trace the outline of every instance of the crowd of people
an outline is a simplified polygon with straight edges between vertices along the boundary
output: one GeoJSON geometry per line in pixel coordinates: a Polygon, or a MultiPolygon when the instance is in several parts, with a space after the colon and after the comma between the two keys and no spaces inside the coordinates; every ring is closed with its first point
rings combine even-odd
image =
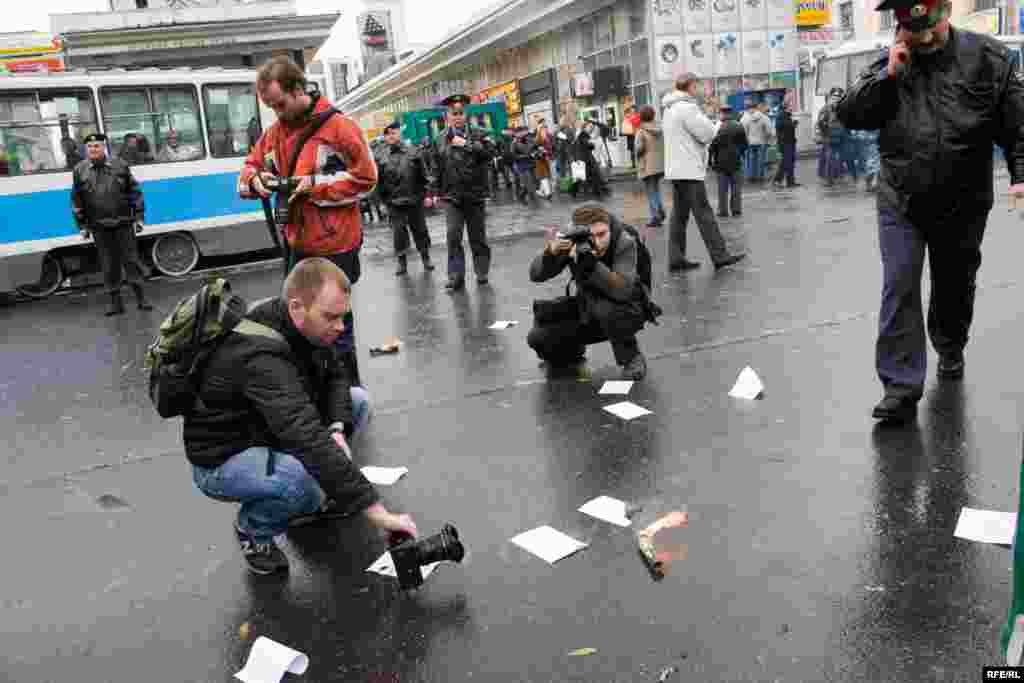
{"type": "Polygon", "coordinates": [[[838,105],[845,93],[842,88],[837,87],[830,91],[816,123],[816,137],[819,147],[818,174],[828,188],[847,177],[856,184],[860,178],[864,178],[865,189],[869,192],[876,191],[880,164],[878,140],[880,133],[876,130],[852,130],[844,124],[838,112],[838,105]]]}

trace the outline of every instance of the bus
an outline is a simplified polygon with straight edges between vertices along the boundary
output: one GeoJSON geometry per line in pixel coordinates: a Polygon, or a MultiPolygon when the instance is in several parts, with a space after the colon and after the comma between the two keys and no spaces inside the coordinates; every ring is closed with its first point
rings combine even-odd
{"type": "MultiPolygon", "coordinates": [[[[812,116],[812,125],[816,125],[820,113],[825,104],[826,96],[831,89],[837,87],[847,90],[856,80],[862,71],[880,58],[892,42],[877,38],[872,40],[854,41],[839,46],[819,58],[815,65],[815,87],[812,116]]],[[[994,36],[1009,48],[1018,73],[1021,69],[1021,51],[1024,44],[1024,35],[1010,35],[1008,36],[994,36]]]]}
{"type": "Polygon", "coordinates": [[[0,76],[0,291],[41,299],[99,270],[94,245],[81,237],[72,217],[70,202],[71,170],[85,156],[82,139],[93,131],[107,134],[109,155],[126,158],[142,188],[146,205],[145,230],[139,237],[139,251],[146,264],[165,276],[182,277],[194,269],[201,257],[270,249],[275,246],[259,202],[238,198],[236,180],[246,155],[264,130],[276,117],[257,100],[254,69],[200,68],[136,69],[117,69],[0,76]],[[168,133],[176,133],[178,147],[167,145],[168,133]]]}

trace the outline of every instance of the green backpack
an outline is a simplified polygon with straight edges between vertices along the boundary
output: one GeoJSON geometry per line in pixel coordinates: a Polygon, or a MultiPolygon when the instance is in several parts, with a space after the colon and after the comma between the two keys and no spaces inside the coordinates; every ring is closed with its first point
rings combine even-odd
{"type": "Polygon", "coordinates": [[[242,298],[231,293],[230,284],[221,277],[199,288],[197,293],[181,300],[162,324],[146,355],[145,366],[150,372],[149,383],[149,395],[158,413],[165,418],[189,415],[197,405],[201,370],[212,353],[223,339],[231,332],[267,337],[284,342],[283,336],[272,328],[243,318],[248,309],[242,298]]]}

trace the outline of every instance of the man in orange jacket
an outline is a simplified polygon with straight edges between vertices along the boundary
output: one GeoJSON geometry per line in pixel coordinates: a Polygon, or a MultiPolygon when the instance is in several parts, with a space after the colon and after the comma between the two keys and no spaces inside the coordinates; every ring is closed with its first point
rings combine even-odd
{"type": "MultiPolygon", "coordinates": [[[[377,168],[362,131],[353,120],[337,112],[329,117],[307,141],[300,152],[291,176],[296,185],[289,201],[288,222],[284,229],[290,255],[288,271],[305,257],[326,257],[340,267],[354,286],[360,275],[359,249],[363,240],[359,200],[372,191],[377,183],[377,168]]],[[[257,74],[257,92],[262,102],[276,113],[278,120],[259,139],[250,152],[238,180],[238,192],[244,198],[271,197],[267,184],[271,177],[284,175],[301,133],[321,114],[331,109],[331,104],[317,92],[307,93],[305,77],[301,68],[289,58],[280,55],[266,62],[257,74]]],[[[354,321],[350,313],[345,320],[345,330],[337,345],[350,369],[352,384],[360,385],[354,341],[354,321]]]]}

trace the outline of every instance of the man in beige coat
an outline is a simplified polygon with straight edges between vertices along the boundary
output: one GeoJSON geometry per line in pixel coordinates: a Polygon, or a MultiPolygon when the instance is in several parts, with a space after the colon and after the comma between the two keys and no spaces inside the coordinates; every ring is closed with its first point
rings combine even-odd
{"type": "Polygon", "coordinates": [[[655,109],[650,106],[645,106],[640,109],[640,125],[636,132],[636,154],[638,161],[638,176],[644,185],[650,209],[650,220],[646,227],[655,227],[663,225],[666,216],[659,187],[664,176],[664,141],[661,126],[655,121],[655,109]]]}

